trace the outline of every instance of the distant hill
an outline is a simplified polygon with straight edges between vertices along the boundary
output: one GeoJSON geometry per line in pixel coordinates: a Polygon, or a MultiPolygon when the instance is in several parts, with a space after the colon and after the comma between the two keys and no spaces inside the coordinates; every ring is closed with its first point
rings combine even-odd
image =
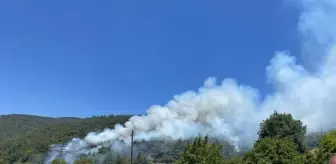
{"type": "Polygon", "coordinates": [[[90,132],[97,131],[101,131],[107,128],[113,128],[116,123],[124,124],[132,115],[124,115],[116,116],[112,115],[106,116],[96,116],[89,118],[55,118],[25,115],[2,115],[0,118],[0,164],[4,163],[8,164],[16,162],[21,162],[34,161],[38,161],[42,160],[46,152],[48,151],[51,144],[66,142],[75,137],[83,138],[90,132]]]}
{"type": "Polygon", "coordinates": [[[16,136],[18,136],[37,129],[50,125],[54,124],[63,123],[69,123],[75,121],[82,120],[79,118],[70,117],[58,118],[45,117],[29,115],[15,114],[11,114],[13,115],[0,115],[0,140],[4,140],[11,137],[16,136]]]}

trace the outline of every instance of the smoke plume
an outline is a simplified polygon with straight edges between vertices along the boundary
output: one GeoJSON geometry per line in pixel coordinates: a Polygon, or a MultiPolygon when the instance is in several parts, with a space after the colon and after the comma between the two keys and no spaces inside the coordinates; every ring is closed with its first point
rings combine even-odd
{"type": "Polygon", "coordinates": [[[313,55],[319,59],[318,67],[313,70],[307,70],[304,66],[297,63],[296,58],[287,51],[277,51],[266,70],[268,82],[274,86],[274,92],[262,100],[258,90],[250,86],[237,83],[234,79],[226,79],[218,83],[214,77],[209,77],[197,91],[190,91],[177,95],[164,106],[154,105],[148,109],[146,115],[133,117],[123,125],[118,125],[113,129],[107,129],[100,133],[90,132],[83,140],[89,143],[96,144],[121,141],[129,144],[131,131],[135,130],[135,141],[165,139],[189,139],[198,135],[207,135],[226,139],[238,148],[242,146],[251,145],[257,137],[257,133],[260,122],[276,110],[280,112],[291,113],[295,119],[299,119],[308,127],[308,132],[317,131],[322,127],[324,129],[335,128],[336,124],[336,100],[333,96],[336,92],[336,46],[335,42],[336,36],[336,0],[300,0],[295,2],[301,12],[298,24],[298,32],[302,40],[303,56],[313,55]]]}
{"type": "Polygon", "coordinates": [[[142,116],[133,116],[124,126],[119,125],[114,129],[108,129],[101,133],[91,133],[86,136],[85,140],[91,143],[98,144],[102,142],[118,140],[128,141],[132,130],[136,131],[135,140],[170,139],[188,139],[197,135],[207,135],[223,137],[230,141],[236,145],[252,143],[256,137],[257,132],[260,121],[268,116],[275,110],[282,112],[289,112],[297,119],[302,120],[304,124],[308,126],[308,131],[314,131],[318,129],[322,126],[324,129],[333,128],[336,122],[334,109],[336,108],[336,100],[332,97],[336,90],[336,46],[335,42],[336,34],[336,0],[301,0],[297,4],[301,12],[300,18],[298,24],[298,31],[302,38],[303,52],[314,52],[316,57],[321,59],[318,69],[311,71],[306,70],[305,67],[297,63],[295,57],[290,55],[289,51],[278,51],[266,69],[268,80],[275,87],[275,92],[266,96],[265,100],[260,100],[258,90],[246,85],[239,84],[233,79],[225,79],[219,84],[214,77],[208,78],[203,85],[197,92],[190,91],[177,95],[164,106],[155,105],[149,108],[146,115],[142,116]]]}

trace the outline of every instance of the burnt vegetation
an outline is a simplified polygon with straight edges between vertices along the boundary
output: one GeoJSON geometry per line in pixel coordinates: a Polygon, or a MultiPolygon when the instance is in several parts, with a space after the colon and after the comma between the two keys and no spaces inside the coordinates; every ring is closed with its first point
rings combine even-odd
{"type": "MultiPolygon", "coordinates": [[[[247,164],[266,163],[289,164],[302,164],[306,163],[319,164],[323,164],[327,162],[331,155],[336,152],[336,131],[324,132],[319,132],[307,135],[305,126],[298,120],[294,120],[290,114],[274,112],[270,117],[263,121],[260,125],[259,137],[252,149],[236,152],[233,146],[228,142],[224,140],[211,138],[211,136],[201,137],[197,137],[191,140],[136,142],[134,144],[134,153],[133,164],[152,164],[156,163],[165,164],[171,163],[182,164],[203,164],[207,163],[218,164],[231,164],[238,163],[247,164]]],[[[0,117],[0,164],[25,163],[39,164],[43,162],[49,149],[49,145],[65,143],[75,137],[83,138],[88,133],[94,131],[101,131],[106,128],[113,128],[116,123],[124,124],[131,116],[127,115],[113,116],[115,115],[101,116],[95,116],[88,118],[54,118],[24,115],[4,115],[0,117]]],[[[126,153],[121,154],[116,152],[109,148],[101,148],[97,154],[89,156],[83,156],[74,163],[79,164],[89,164],[93,163],[102,164],[130,164],[130,154],[126,153]]],[[[56,164],[62,164],[66,162],[60,159],[56,159],[51,163],[56,164]]]]}

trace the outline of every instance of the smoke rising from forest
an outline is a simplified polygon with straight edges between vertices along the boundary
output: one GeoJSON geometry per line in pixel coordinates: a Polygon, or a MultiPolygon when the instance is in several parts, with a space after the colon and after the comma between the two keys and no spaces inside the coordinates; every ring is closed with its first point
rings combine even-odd
{"type": "Polygon", "coordinates": [[[334,28],[336,23],[336,0],[301,0],[299,6],[302,11],[298,24],[298,31],[302,38],[303,52],[314,52],[317,57],[321,58],[318,69],[309,72],[305,67],[297,63],[295,57],[290,55],[289,51],[277,51],[266,70],[268,79],[274,86],[275,92],[267,96],[265,100],[261,100],[257,89],[237,83],[234,79],[226,79],[218,84],[215,78],[211,77],[206,80],[204,84],[197,92],[190,91],[177,95],[164,106],[155,105],[149,108],[145,116],[134,116],[124,125],[119,125],[114,129],[108,129],[101,133],[89,133],[84,140],[98,144],[105,141],[122,140],[129,141],[129,137],[132,129],[136,131],[135,140],[170,139],[187,139],[200,134],[223,137],[238,146],[244,141],[249,141],[251,144],[256,137],[259,123],[275,110],[282,112],[289,112],[297,119],[302,120],[304,124],[308,126],[308,131],[313,131],[319,129],[322,125],[323,129],[332,128],[336,122],[335,115],[333,111],[336,106],[336,100],[332,97],[336,90],[336,47],[335,43],[336,31],[334,28]]]}
{"type": "Polygon", "coordinates": [[[233,79],[226,79],[220,82],[213,77],[206,79],[203,86],[196,91],[189,91],[176,95],[165,106],[154,105],[147,110],[146,115],[133,117],[123,125],[118,125],[113,129],[107,129],[100,133],[91,132],[83,140],[89,143],[99,144],[116,141],[130,142],[131,131],[135,130],[135,141],[169,139],[173,140],[182,139],[189,139],[199,135],[206,135],[223,138],[235,145],[237,148],[252,144],[257,137],[260,122],[276,110],[280,112],[291,113],[295,119],[300,119],[307,127],[308,132],[317,131],[322,127],[324,129],[335,128],[336,122],[335,115],[336,100],[333,96],[336,92],[336,46],[335,42],[336,36],[336,0],[299,0],[296,4],[301,12],[297,30],[302,40],[302,57],[312,55],[319,60],[318,66],[312,71],[297,63],[296,58],[287,51],[276,51],[266,70],[266,74],[269,83],[274,86],[274,92],[262,99],[258,90],[250,86],[241,84],[233,79]]]}

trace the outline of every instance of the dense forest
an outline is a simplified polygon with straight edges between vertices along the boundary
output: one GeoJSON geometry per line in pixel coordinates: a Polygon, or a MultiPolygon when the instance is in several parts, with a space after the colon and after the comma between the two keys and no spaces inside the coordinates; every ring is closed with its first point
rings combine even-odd
{"type": "Polygon", "coordinates": [[[66,118],[67,117],[61,118],[56,118],[46,117],[27,115],[22,115],[14,114],[12,115],[0,115],[0,140],[3,140],[10,137],[24,135],[26,132],[36,130],[49,125],[64,123],[71,123],[75,121],[81,120],[82,119],[70,117],[66,118]]]}
{"type": "MultiPolygon", "coordinates": [[[[320,132],[307,135],[305,126],[298,120],[294,120],[290,114],[276,112],[260,123],[259,137],[251,150],[244,150],[237,153],[233,146],[224,140],[211,138],[211,136],[197,137],[188,141],[162,141],[140,142],[135,143],[133,164],[148,164],[152,163],[163,164],[173,163],[180,164],[231,164],[235,163],[250,164],[269,164],[273,163],[282,164],[322,164],[327,163],[332,153],[336,153],[336,131],[332,131],[324,133],[320,132]]],[[[96,116],[89,118],[53,118],[25,115],[2,115],[0,119],[0,164],[25,163],[39,164],[43,162],[51,144],[63,144],[75,137],[83,138],[88,132],[97,131],[101,131],[106,128],[113,128],[116,123],[124,124],[131,116],[127,115],[113,116],[115,115],[101,116],[96,116]]],[[[80,157],[74,164],[126,164],[130,163],[130,157],[129,153],[122,153],[114,152],[111,148],[103,147],[95,154],[80,157]]],[[[66,162],[61,159],[56,159],[51,163],[56,164],[63,164],[66,162]]]]}
{"type": "Polygon", "coordinates": [[[126,115],[116,116],[112,115],[106,116],[96,116],[89,118],[50,118],[34,116],[20,115],[7,115],[0,117],[0,129],[2,138],[0,141],[0,164],[4,163],[9,164],[17,162],[24,162],[41,163],[49,149],[50,145],[59,143],[63,143],[68,141],[75,137],[85,137],[89,132],[96,131],[100,131],[106,128],[113,128],[116,123],[125,123],[131,116],[126,115]]]}

